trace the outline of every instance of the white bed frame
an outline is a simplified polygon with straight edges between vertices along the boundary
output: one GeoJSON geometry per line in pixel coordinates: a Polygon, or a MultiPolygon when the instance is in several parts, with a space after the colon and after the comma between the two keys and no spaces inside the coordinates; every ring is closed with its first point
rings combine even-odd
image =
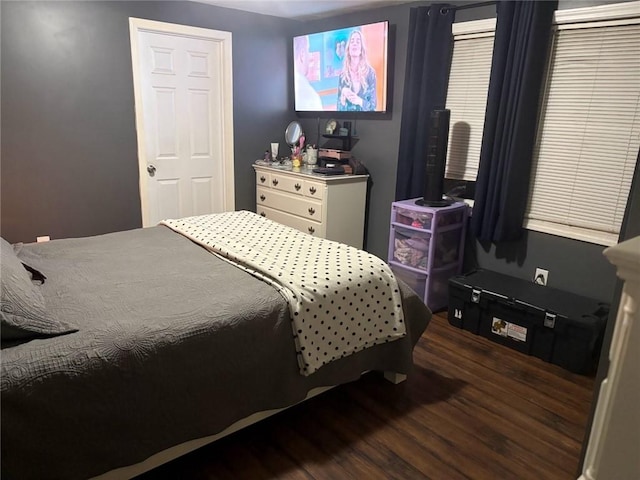
{"type": "MultiPolygon", "coordinates": [[[[287,409],[297,404],[286,407],[258,412],[237,421],[222,431],[216,434],[192,440],[176,445],[151,456],[142,462],[112,470],[95,477],[89,480],[122,480],[129,479],[146,472],[206,445],[287,409]]],[[[406,375],[393,372],[384,372],[384,378],[394,384],[398,384],[406,380],[406,375]]],[[[335,385],[319,387],[310,390],[301,403],[335,387],[335,385]]]]}

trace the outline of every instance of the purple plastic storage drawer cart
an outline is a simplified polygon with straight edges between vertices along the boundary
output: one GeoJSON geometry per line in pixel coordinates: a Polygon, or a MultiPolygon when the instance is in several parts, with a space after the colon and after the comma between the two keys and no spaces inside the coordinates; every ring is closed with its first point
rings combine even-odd
{"type": "Polygon", "coordinates": [[[448,302],[448,279],[461,273],[462,268],[465,234],[469,207],[463,202],[457,202],[447,207],[429,207],[416,205],[416,198],[392,203],[388,262],[395,274],[422,296],[425,303],[433,312],[446,307],[448,302]]]}

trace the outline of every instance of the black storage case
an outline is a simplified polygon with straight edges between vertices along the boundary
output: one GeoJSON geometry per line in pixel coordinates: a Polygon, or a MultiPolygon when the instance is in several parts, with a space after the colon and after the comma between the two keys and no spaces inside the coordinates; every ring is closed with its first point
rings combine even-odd
{"type": "Polygon", "coordinates": [[[588,374],[594,371],[598,358],[609,310],[608,304],[531,282],[486,270],[477,270],[468,274],[455,276],[449,279],[448,319],[450,324],[480,335],[519,351],[558,365],[576,373],[588,374]]]}

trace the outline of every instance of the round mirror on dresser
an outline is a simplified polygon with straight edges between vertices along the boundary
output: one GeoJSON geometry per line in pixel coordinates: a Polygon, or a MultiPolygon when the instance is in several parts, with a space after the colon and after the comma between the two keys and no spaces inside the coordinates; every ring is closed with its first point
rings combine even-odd
{"type": "Polygon", "coordinates": [[[303,134],[303,130],[301,124],[295,121],[290,122],[285,131],[285,140],[290,147],[295,147],[298,143],[300,139],[303,134]]]}

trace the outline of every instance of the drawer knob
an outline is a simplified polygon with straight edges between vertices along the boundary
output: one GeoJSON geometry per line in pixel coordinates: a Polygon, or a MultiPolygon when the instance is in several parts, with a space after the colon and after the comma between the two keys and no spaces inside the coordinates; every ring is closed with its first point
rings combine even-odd
{"type": "Polygon", "coordinates": [[[299,191],[301,187],[301,185],[297,183],[296,183],[294,187],[296,191],[299,191]]]}
{"type": "Polygon", "coordinates": [[[267,197],[263,194],[261,194],[260,197],[261,201],[264,201],[266,198],[267,197]]]}
{"type": "Polygon", "coordinates": [[[312,195],[316,193],[316,188],[313,186],[312,185],[309,189],[309,190],[312,195]]]}
{"type": "Polygon", "coordinates": [[[264,217],[266,217],[266,216],[265,212],[260,212],[260,215],[264,217]]]}
{"type": "Polygon", "coordinates": [[[308,210],[309,214],[312,215],[315,213],[315,209],[312,207],[311,206],[308,210]]]}
{"type": "Polygon", "coordinates": [[[277,179],[273,179],[272,182],[273,185],[276,186],[277,186],[279,182],[278,181],[277,179]]]}
{"type": "Polygon", "coordinates": [[[263,176],[261,176],[260,179],[261,183],[264,183],[266,180],[267,179],[263,176]]]}
{"type": "Polygon", "coordinates": [[[308,230],[310,234],[314,234],[315,232],[315,231],[314,227],[310,226],[309,225],[308,230]]]}

